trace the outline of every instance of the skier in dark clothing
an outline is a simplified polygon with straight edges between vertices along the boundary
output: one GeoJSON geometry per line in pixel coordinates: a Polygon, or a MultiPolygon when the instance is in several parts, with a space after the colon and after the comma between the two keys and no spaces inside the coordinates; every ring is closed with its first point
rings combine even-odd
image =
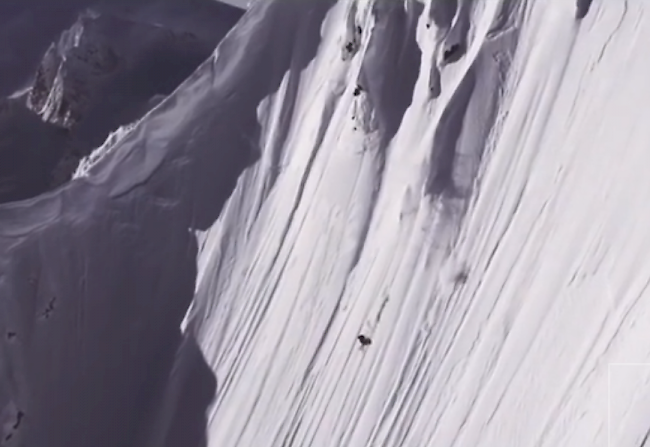
{"type": "Polygon", "coordinates": [[[362,334],[357,337],[357,338],[359,342],[363,347],[367,346],[371,344],[371,339],[362,334]]]}

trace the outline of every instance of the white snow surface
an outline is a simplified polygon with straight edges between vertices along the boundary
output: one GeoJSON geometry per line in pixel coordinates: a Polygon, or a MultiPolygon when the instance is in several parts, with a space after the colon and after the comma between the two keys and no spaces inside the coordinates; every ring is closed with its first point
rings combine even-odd
{"type": "Polygon", "coordinates": [[[460,0],[454,22],[445,27],[443,0],[391,2],[356,0],[298,2],[256,1],[204,65],[171,95],[139,122],[115,135],[65,188],[29,201],[0,207],[0,285],[3,327],[17,326],[17,341],[2,341],[3,354],[15,378],[1,395],[3,421],[24,400],[30,445],[62,447],[118,445],[239,447],[332,446],[449,447],[640,447],[650,428],[650,216],[649,212],[650,66],[645,54],[650,37],[647,1],[594,2],[583,20],[575,20],[575,3],[552,0],[460,0]],[[149,442],[136,443],[128,432],[106,441],[128,416],[103,421],[102,413],[122,414],[129,392],[143,386],[120,369],[139,362],[146,369],[159,334],[177,326],[192,301],[182,324],[185,344],[195,339],[218,385],[207,411],[204,444],[175,443],[171,429],[195,383],[179,372],[180,353],[144,427],[132,429],[149,442]],[[36,316],[55,290],[65,319],[35,324],[36,316]],[[443,52],[458,42],[466,47],[458,61],[444,63],[443,52]],[[342,58],[358,24],[362,30],[358,49],[342,58]],[[78,432],[99,420],[101,435],[78,432]],[[373,344],[361,349],[355,337],[370,336],[373,344]],[[112,390],[92,399],[90,391],[103,386],[112,390]],[[107,374],[99,367],[110,359],[116,363],[107,374]],[[69,375],[65,391],[51,390],[69,375]],[[47,292],[29,292],[35,281],[47,292]],[[393,117],[404,102],[404,116],[393,117]]]}

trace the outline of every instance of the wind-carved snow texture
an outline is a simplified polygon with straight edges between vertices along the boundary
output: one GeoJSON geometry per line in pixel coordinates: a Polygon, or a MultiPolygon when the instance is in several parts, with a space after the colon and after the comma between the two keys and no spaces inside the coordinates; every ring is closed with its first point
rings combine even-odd
{"type": "Polygon", "coordinates": [[[444,43],[441,48],[441,59],[444,64],[449,64],[457,62],[467,52],[468,39],[468,35],[471,23],[470,17],[474,0],[459,0],[458,10],[453,23],[449,29],[445,34],[444,43]]]}
{"type": "MultiPolygon", "coordinates": [[[[580,142],[564,125],[575,112],[570,109],[580,79],[566,76],[562,92],[558,86],[575,29],[573,4],[476,1],[449,24],[459,33],[439,40],[435,31],[417,37],[423,56],[439,64],[440,91],[436,98],[429,98],[429,67],[414,84],[411,102],[385,151],[379,151],[378,128],[358,126],[349,114],[379,113],[371,90],[358,75],[369,54],[375,26],[371,3],[358,2],[355,22],[363,31],[362,45],[353,56],[341,61],[340,44],[348,40],[348,2],[336,6],[326,21],[319,56],[304,75],[284,153],[282,167],[270,193],[259,186],[270,165],[255,165],[245,174],[220,220],[202,239],[197,296],[187,324],[200,328],[202,347],[222,382],[211,414],[210,445],[226,445],[388,445],[457,446],[532,445],[545,446],[604,445],[605,411],[594,420],[588,401],[578,400],[593,389],[558,385],[568,370],[580,368],[557,343],[567,336],[577,353],[579,343],[590,344],[593,332],[568,331],[563,326],[582,327],[587,297],[597,290],[583,284],[581,306],[572,306],[544,270],[562,275],[570,265],[552,266],[559,258],[549,249],[537,256],[547,243],[579,264],[587,255],[552,222],[558,218],[574,233],[583,229],[551,207],[573,207],[586,198],[566,182],[574,202],[566,202],[553,186],[575,169],[570,156],[561,156],[580,142]],[[442,60],[443,46],[466,39],[466,50],[453,63],[442,60]],[[460,214],[441,212],[439,196],[462,199],[460,214]],[[362,352],[356,345],[360,333],[373,340],[362,352]],[[248,206],[264,192],[264,203],[253,214],[248,206]],[[347,81],[349,98],[337,96],[341,79],[347,81]],[[463,32],[462,13],[472,26],[463,32]],[[550,315],[544,310],[553,304],[560,307],[550,315]],[[322,113],[334,104],[334,114],[322,113]],[[526,193],[529,206],[519,199],[526,193]]],[[[604,252],[594,229],[586,242],[598,259],[604,252]]],[[[573,384],[590,380],[595,354],[573,384]]],[[[597,56],[604,39],[590,46],[586,37],[583,50],[597,56]]],[[[262,122],[272,127],[274,108],[265,106],[262,122]]],[[[593,160],[591,141],[581,154],[585,163],[593,160]]],[[[590,175],[585,173],[574,178],[588,188],[590,175]]],[[[283,104],[280,90],[267,104],[283,104]]],[[[593,258],[584,274],[597,267],[593,258]]],[[[583,112],[592,105],[582,100],[583,112]]]]}
{"type": "Polygon", "coordinates": [[[432,170],[427,180],[427,193],[436,196],[445,194],[449,197],[468,198],[471,193],[485,147],[496,121],[499,103],[510,64],[510,58],[516,49],[519,30],[506,28],[508,20],[513,20],[517,14],[517,9],[513,8],[512,2],[503,2],[488,31],[489,39],[482,43],[475,58],[467,68],[462,78],[443,109],[434,134],[431,159],[432,170]],[[464,126],[472,126],[471,132],[463,131],[464,126]],[[480,78],[475,74],[481,72],[480,78]]]}
{"type": "Polygon", "coordinates": [[[476,83],[474,68],[470,67],[442,113],[433,141],[432,165],[433,169],[428,179],[427,188],[430,194],[437,195],[447,192],[452,194],[455,192],[453,174],[454,163],[457,158],[456,147],[462,131],[464,120],[476,83]]]}
{"type": "Polygon", "coordinates": [[[0,425],[6,445],[191,447],[280,446],[639,447],[647,439],[650,372],[646,321],[650,311],[647,270],[648,236],[647,205],[650,190],[647,113],[649,64],[642,56],[650,31],[645,2],[593,3],[594,10],[577,23],[575,2],[460,0],[446,11],[438,3],[353,1],[295,2],[257,1],[204,65],[141,120],[113,135],[73,182],[45,196],[0,207],[0,361],[0,425]],[[432,95],[432,66],[437,68],[438,94],[432,95]],[[396,113],[386,112],[388,96],[398,105],[396,113]]]}
{"type": "Polygon", "coordinates": [[[434,24],[436,44],[442,56],[440,62],[432,63],[429,74],[429,92],[432,99],[438,98],[441,93],[441,70],[444,66],[458,61],[465,53],[467,49],[467,41],[470,22],[471,0],[461,0],[460,4],[457,0],[446,2],[432,1],[429,10],[429,19],[426,24],[426,28],[430,29],[434,24]]]}
{"type": "Polygon", "coordinates": [[[360,74],[360,84],[367,93],[367,97],[378,119],[384,145],[393,138],[399,127],[405,112],[412,101],[414,88],[420,69],[421,52],[415,40],[415,34],[417,22],[423,9],[423,5],[417,1],[397,2],[382,0],[373,4],[374,27],[363,59],[360,74]]]}
{"type": "MultiPolygon", "coordinates": [[[[453,193],[470,194],[486,139],[495,121],[488,118],[473,132],[462,131],[463,117],[495,114],[506,65],[498,63],[498,52],[478,38],[467,45],[478,47],[464,76],[470,85],[450,86],[440,110],[445,112],[434,138],[443,156],[410,146],[408,134],[399,135],[408,106],[413,107],[422,51],[415,46],[415,25],[423,10],[415,3],[404,5],[386,2],[379,4],[337,4],[322,27],[328,39],[322,43],[321,55],[305,78],[321,86],[320,76],[333,76],[328,81],[336,92],[339,79],[359,80],[351,86],[349,100],[323,91],[303,80],[306,93],[293,106],[295,117],[319,116],[329,125],[323,137],[322,122],[303,121],[301,132],[292,121],[283,169],[261,208],[252,214],[248,205],[266,191],[259,182],[271,168],[270,164],[256,166],[246,174],[217,225],[203,236],[197,295],[187,320],[205,342],[206,354],[221,381],[212,416],[210,445],[330,445],[334,438],[338,445],[411,444],[398,442],[399,432],[389,431],[389,426],[409,414],[392,403],[412,394],[407,382],[393,391],[365,372],[354,345],[360,333],[374,340],[364,355],[376,348],[378,356],[391,356],[387,349],[403,352],[396,317],[428,309],[419,293],[408,293],[396,278],[398,265],[382,264],[407,249],[408,240],[381,250],[375,245],[387,231],[405,235],[416,233],[425,239],[412,243],[432,249],[426,257],[427,270],[441,265],[439,250],[448,253],[461,215],[447,221],[434,210],[424,211],[427,202],[427,175],[410,185],[405,200],[415,207],[397,223],[389,215],[397,191],[405,187],[399,159],[406,160],[404,166],[428,164],[437,177],[445,176],[453,193]],[[371,34],[353,58],[340,58],[339,42],[349,41],[350,22],[371,34]],[[355,114],[374,114],[377,125],[350,128],[346,121],[351,106],[355,114]],[[345,395],[353,389],[363,393],[363,383],[373,387],[375,404],[362,394],[350,400],[345,395]],[[366,417],[380,425],[383,432],[373,431],[372,425],[358,423],[366,417]],[[486,98],[474,92],[473,83],[488,91],[486,98]],[[389,110],[386,98],[394,94],[396,108],[389,110]],[[486,80],[477,80],[474,71],[485,70],[486,80]],[[367,412],[366,416],[354,410],[356,404],[367,412]],[[352,22],[348,12],[359,15],[352,22]],[[321,114],[333,106],[334,113],[321,114]]],[[[454,291],[472,276],[462,263],[450,269],[448,287],[454,291]]],[[[403,262],[417,265],[417,257],[403,262]]],[[[504,49],[504,54],[514,51],[513,45],[504,49]]],[[[287,99],[283,91],[275,102],[287,99]]],[[[264,123],[279,123],[264,117],[264,123]]],[[[398,369],[403,360],[395,360],[398,369]]]]}

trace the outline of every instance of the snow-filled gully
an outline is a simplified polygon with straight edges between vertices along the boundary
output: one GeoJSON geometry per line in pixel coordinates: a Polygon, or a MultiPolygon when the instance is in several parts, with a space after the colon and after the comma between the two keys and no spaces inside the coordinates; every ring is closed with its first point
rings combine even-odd
{"type": "Polygon", "coordinates": [[[117,133],[84,164],[73,183],[36,199],[0,207],[0,325],[7,335],[1,345],[0,416],[6,445],[88,446],[222,446],[641,447],[650,426],[650,348],[646,340],[650,301],[648,262],[650,228],[645,207],[650,196],[648,110],[650,65],[642,55],[650,33],[644,2],[481,0],[272,2],[255,2],[208,59],[184,84],[136,124],[117,133]],[[15,428],[19,412],[25,424],[15,428]]]}

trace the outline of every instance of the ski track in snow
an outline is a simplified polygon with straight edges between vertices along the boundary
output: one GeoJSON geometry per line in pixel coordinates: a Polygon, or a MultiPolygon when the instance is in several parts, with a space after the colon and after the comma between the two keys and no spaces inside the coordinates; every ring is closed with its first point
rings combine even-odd
{"type": "MultiPolygon", "coordinates": [[[[208,413],[206,446],[326,446],[511,447],[641,446],[650,426],[650,344],[646,343],[650,313],[649,234],[646,207],[650,194],[647,115],[649,62],[642,55],[650,38],[650,23],[642,0],[591,3],[585,17],[577,21],[575,2],[508,0],[431,0],[423,7],[413,0],[387,6],[367,0],[287,4],[280,1],[257,1],[204,65],[170,97],[112,145],[109,152],[68,188],[22,204],[0,207],[2,246],[17,254],[31,232],[47,232],[71,206],[71,192],[86,187],[94,201],[115,201],[138,216],[148,214],[132,196],[141,189],[154,198],[149,204],[184,224],[150,223],[166,239],[179,224],[199,233],[195,251],[171,250],[168,256],[197,255],[194,299],[181,327],[196,339],[217,380],[217,391],[208,413]],[[229,171],[225,156],[210,159],[209,142],[260,154],[242,159],[229,171]],[[222,209],[218,192],[204,199],[199,191],[235,184],[222,209]],[[418,77],[411,86],[408,59],[420,52],[418,77]],[[412,95],[408,108],[396,116],[387,104],[401,104],[412,95]],[[180,172],[194,195],[177,192],[180,172]],[[271,77],[262,87],[245,92],[261,76],[271,77]],[[363,333],[373,342],[362,349],[355,338],[363,333]],[[212,117],[207,125],[192,125],[204,113],[212,117]],[[207,203],[214,205],[207,215],[195,215],[207,203]]],[[[17,289],[15,275],[2,273],[3,292],[17,289]]],[[[71,219],[73,225],[92,217],[89,211],[71,219]]],[[[124,217],[125,233],[139,234],[124,217]]]]}

